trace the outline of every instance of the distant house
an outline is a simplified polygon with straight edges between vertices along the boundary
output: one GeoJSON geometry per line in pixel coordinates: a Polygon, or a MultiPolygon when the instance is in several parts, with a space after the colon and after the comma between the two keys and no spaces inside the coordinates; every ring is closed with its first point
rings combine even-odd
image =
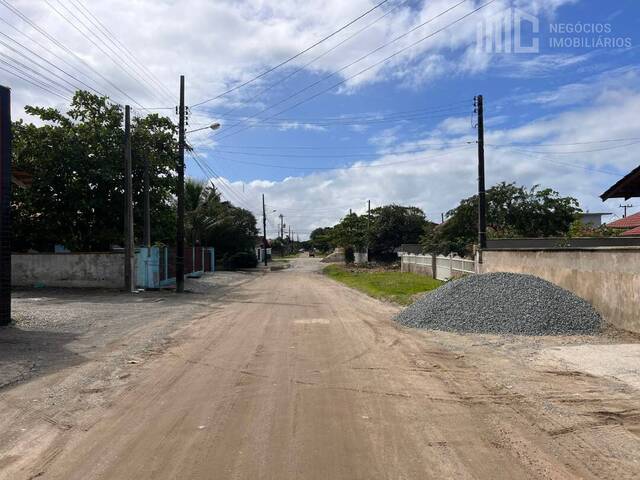
{"type": "Polygon", "coordinates": [[[636,235],[640,236],[640,212],[633,214],[628,216],[609,223],[607,225],[609,228],[618,229],[621,231],[620,236],[632,236],[636,235]]]}
{"type": "MultiPolygon", "coordinates": [[[[255,251],[258,262],[264,262],[264,250],[265,250],[262,238],[257,238],[255,245],[255,251]]],[[[267,244],[266,253],[267,259],[271,259],[272,253],[271,244],[268,239],[266,242],[267,244]]]]}
{"type": "Polygon", "coordinates": [[[583,225],[588,226],[595,227],[599,227],[603,224],[602,217],[605,216],[611,215],[611,212],[583,212],[578,215],[580,215],[579,219],[583,225]]]}

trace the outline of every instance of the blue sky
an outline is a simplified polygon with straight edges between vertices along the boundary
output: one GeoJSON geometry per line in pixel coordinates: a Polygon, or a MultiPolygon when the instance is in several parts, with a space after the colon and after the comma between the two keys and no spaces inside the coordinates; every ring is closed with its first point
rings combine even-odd
{"type": "MultiPolygon", "coordinates": [[[[473,96],[482,93],[485,101],[487,185],[503,181],[554,187],[562,194],[576,196],[585,210],[621,213],[616,201],[603,204],[597,196],[637,163],[640,97],[639,37],[640,3],[630,0],[608,2],[569,0],[495,1],[472,14],[487,1],[432,0],[390,0],[354,24],[278,70],[230,94],[191,110],[189,128],[195,129],[216,120],[223,124],[218,132],[202,131],[189,135],[206,169],[188,159],[187,174],[200,178],[211,177],[229,200],[258,212],[262,193],[267,196],[272,231],[279,212],[304,238],[313,227],[332,224],[350,209],[363,212],[368,199],[375,206],[391,202],[420,206],[433,221],[476,190],[476,162],[473,96]],[[539,46],[531,54],[478,48],[477,29],[505,18],[522,26],[519,38],[523,47],[539,46]],[[321,79],[433,17],[427,25],[326,80],[321,79]],[[406,47],[406,51],[354,78],[349,77],[406,47]],[[317,93],[318,97],[270,119],[272,115],[317,93]],[[285,98],[315,82],[319,83],[289,101],[285,98]],[[278,102],[282,103],[253,119],[247,118],[278,102]],[[411,44],[432,33],[432,37],[408,49],[411,44]],[[338,81],[342,85],[320,94],[338,81]]],[[[134,50],[136,55],[173,93],[180,73],[187,75],[187,103],[192,105],[251,78],[317,41],[378,3],[371,0],[338,1],[268,1],[191,2],[183,24],[177,26],[169,20],[180,11],[178,2],[138,1],[132,10],[118,8],[120,1],[84,3],[134,50]],[[141,22],[145,28],[131,28],[141,22]]],[[[17,0],[15,4],[69,43],[101,70],[148,104],[159,103],[116,68],[100,60],[100,53],[39,5],[17,0]]],[[[38,101],[65,107],[34,87],[4,78],[19,95],[13,115],[22,116],[21,105],[38,101]]],[[[23,30],[30,28],[4,10],[0,15],[23,30]]]]}

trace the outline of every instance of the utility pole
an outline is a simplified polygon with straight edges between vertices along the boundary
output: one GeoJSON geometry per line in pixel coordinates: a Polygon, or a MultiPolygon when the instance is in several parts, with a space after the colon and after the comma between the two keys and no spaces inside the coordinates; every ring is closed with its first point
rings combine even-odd
{"type": "Polygon", "coordinates": [[[371,213],[371,202],[372,201],[368,200],[367,219],[367,263],[369,260],[370,240],[371,235],[370,233],[371,213]]]}
{"type": "MultiPolygon", "coordinates": [[[[478,95],[475,100],[475,104],[478,117],[478,125],[477,123],[478,134],[478,208],[479,216],[478,221],[478,238],[480,251],[486,248],[486,206],[485,183],[484,147],[483,99],[483,95],[478,95]]],[[[480,263],[482,257],[480,254],[480,263]]]]}
{"type": "Polygon", "coordinates": [[[266,219],[266,214],[265,201],[264,194],[262,194],[263,219],[263,238],[264,260],[264,265],[267,266],[267,240],[266,219]]]}
{"type": "Polygon", "coordinates": [[[177,170],[177,211],[175,269],[176,279],[176,290],[179,294],[184,292],[184,253],[185,249],[184,244],[185,230],[184,179],[184,169],[185,133],[185,82],[184,75],[180,75],[179,111],[179,128],[177,170]]]}
{"type": "Polygon", "coordinates": [[[0,86],[0,326],[8,325],[11,321],[11,212],[10,208],[11,190],[11,123],[10,100],[10,88],[0,86]]]}
{"type": "Polygon", "coordinates": [[[284,235],[284,225],[283,218],[284,218],[283,214],[279,214],[280,220],[280,230],[281,250],[281,255],[283,258],[285,254],[284,235]]]}
{"type": "Polygon", "coordinates": [[[444,223],[444,213],[441,213],[441,223],[444,223]]]}
{"type": "MultiPolygon", "coordinates": [[[[150,171],[149,159],[146,154],[144,160],[143,185],[143,207],[144,211],[143,220],[144,227],[143,236],[143,243],[145,247],[150,248],[151,246],[150,219],[150,171]]],[[[149,250],[147,254],[150,254],[149,250]]]]}
{"type": "Polygon", "coordinates": [[[625,204],[623,205],[619,205],[619,207],[624,209],[623,218],[626,218],[627,214],[627,210],[628,208],[632,208],[635,206],[631,204],[625,204]]]}
{"type": "Polygon", "coordinates": [[[125,288],[127,292],[133,292],[135,287],[134,282],[134,253],[133,210],[132,177],[131,137],[130,120],[130,105],[125,105],[125,131],[124,154],[124,168],[125,214],[124,216],[125,220],[125,243],[124,247],[125,259],[125,288]]]}

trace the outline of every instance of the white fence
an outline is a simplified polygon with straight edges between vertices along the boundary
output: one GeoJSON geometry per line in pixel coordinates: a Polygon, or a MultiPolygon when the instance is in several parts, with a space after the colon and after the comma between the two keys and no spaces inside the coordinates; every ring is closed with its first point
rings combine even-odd
{"type": "Polygon", "coordinates": [[[447,256],[437,255],[439,256],[415,254],[401,253],[401,265],[402,271],[418,273],[431,276],[440,280],[446,280],[468,274],[473,274],[478,272],[476,260],[466,259],[452,255],[447,256]]]}

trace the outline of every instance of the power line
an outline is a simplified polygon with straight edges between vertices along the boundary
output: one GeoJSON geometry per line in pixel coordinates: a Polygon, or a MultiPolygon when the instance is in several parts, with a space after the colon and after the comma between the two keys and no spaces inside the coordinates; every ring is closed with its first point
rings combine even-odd
{"type": "MultiPolygon", "coordinates": [[[[120,63],[115,59],[97,43],[93,39],[93,38],[79,27],[65,15],[61,12],[48,0],[44,0],[47,5],[70,25],[79,33],[97,48],[121,70],[132,79],[137,82],[148,92],[155,96],[161,101],[163,101],[161,97],[144,82],[134,70],[130,71],[124,65],[129,66],[117,53],[116,56],[122,63],[120,63]]],[[[76,21],[91,33],[92,31],[86,24],[58,0],[58,2],[62,8],[72,16],[73,16],[76,21]]],[[[101,38],[93,34],[99,41],[109,48],[101,38]]]]}
{"type": "MultiPolygon", "coordinates": [[[[428,19],[424,22],[414,27],[408,31],[371,51],[342,67],[326,75],[291,94],[277,102],[266,107],[249,117],[251,119],[255,118],[261,114],[272,109],[307,91],[328,79],[335,76],[370,56],[403,38],[433,21],[439,18],[467,1],[468,0],[461,0],[460,2],[446,9],[435,16],[428,19]]],[[[231,129],[246,122],[246,121],[233,124],[227,128],[231,129]]],[[[223,137],[224,138],[239,132],[234,132],[223,137]]],[[[276,114],[267,118],[273,118],[279,114],[276,114]]],[[[239,130],[243,131],[244,129],[239,130]]]]}
{"type": "MultiPolygon", "coordinates": [[[[342,80],[320,91],[315,94],[292,105],[266,118],[269,119],[274,118],[305,103],[306,103],[335,88],[344,84],[350,80],[388,61],[406,51],[414,47],[420,43],[432,37],[472,15],[487,6],[495,2],[497,0],[490,0],[479,7],[460,17],[428,35],[414,42],[377,62],[342,80]]],[[[445,14],[465,1],[463,1],[433,17],[429,20],[431,21],[445,14]]],[[[247,125],[247,127],[225,135],[221,139],[230,137],[252,127],[247,125]]],[[[386,45],[385,45],[360,58],[365,58],[386,45]]],[[[347,67],[340,68],[340,71],[347,67]]],[[[297,93],[289,97],[297,95],[297,93]]]]}
{"type": "MultiPolygon", "coordinates": [[[[2,70],[26,82],[63,99],[66,101],[71,102],[71,99],[60,94],[50,89],[43,84],[37,83],[37,81],[26,78],[4,67],[0,66],[0,70],[2,70]]],[[[27,75],[24,72],[23,75],[27,75]]],[[[4,63],[6,62],[1,62],[4,63]]]]}
{"type": "MultiPolygon", "coordinates": [[[[302,117],[292,118],[280,117],[272,123],[281,123],[286,121],[306,123],[333,122],[359,122],[373,120],[387,119],[399,117],[409,117],[422,114],[429,114],[444,113],[459,109],[463,104],[468,106],[469,100],[465,100],[447,103],[446,105],[439,105],[434,107],[392,112],[368,112],[338,115],[322,117],[302,117]]],[[[231,116],[221,112],[210,112],[216,117],[234,120],[244,120],[248,118],[247,116],[231,116]]],[[[212,122],[206,123],[193,123],[194,126],[202,125],[203,126],[208,125],[212,122]]]]}
{"type": "Polygon", "coordinates": [[[42,35],[53,43],[59,48],[68,53],[107,83],[131,101],[143,109],[145,108],[135,99],[112,82],[69,48],[54,37],[34,22],[17,8],[12,5],[6,0],[0,0],[0,4],[4,5],[8,9],[17,16],[27,23],[42,35]]]}
{"type": "Polygon", "coordinates": [[[635,145],[640,143],[640,140],[620,145],[611,146],[602,148],[581,150],[563,151],[541,151],[533,150],[521,149],[517,147],[505,147],[515,151],[520,152],[541,154],[552,155],[562,155],[582,153],[592,153],[612,150],[626,147],[635,145]]]}
{"type": "MultiPolygon", "coordinates": [[[[381,16],[376,19],[347,37],[331,48],[322,53],[284,77],[264,88],[259,90],[256,94],[247,99],[246,102],[251,102],[263,94],[288,80],[314,63],[327,55],[372,26],[389,15],[400,7],[408,2],[410,0],[404,0],[394,6],[381,16]]],[[[226,111],[225,115],[237,110],[242,107],[238,106],[226,111]]]]}
{"type": "MultiPolygon", "coordinates": [[[[146,72],[147,77],[159,87],[174,104],[173,94],[138,58],[133,54],[129,48],[114,35],[112,31],[79,0],[70,0],[86,18],[103,33],[104,37],[110,40],[112,44],[118,48],[118,46],[138,65],[143,72],[146,72]],[[95,21],[94,23],[91,19],[95,21]]],[[[165,107],[169,109],[174,107],[165,107]]]]}
{"type": "Polygon", "coordinates": [[[3,64],[13,67],[20,71],[19,67],[22,67],[22,73],[26,75],[25,70],[32,72],[31,74],[28,74],[30,78],[35,78],[52,88],[56,87],[61,90],[72,95],[75,92],[64,85],[43,75],[38,71],[2,52],[0,52],[0,56],[4,57],[14,62],[13,64],[2,60],[3,64]]]}
{"type": "MultiPolygon", "coordinates": [[[[411,150],[391,151],[368,153],[324,154],[301,154],[273,153],[251,152],[234,151],[219,149],[216,148],[216,151],[222,153],[248,156],[263,157],[297,158],[365,158],[369,157],[378,158],[382,156],[422,153],[424,149],[416,150],[411,150]]],[[[464,142],[457,145],[470,145],[476,142],[464,142]]],[[[439,145],[450,146],[455,144],[441,144],[439,145]]]]}
{"type": "MultiPolygon", "coordinates": [[[[70,63],[51,49],[47,47],[37,40],[23,32],[15,27],[2,17],[0,17],[0,21],[2,22],[18,33],[60,61],[70,68],[78,72],[85,77],[97,83],[96,80],[76,66],[70,63]]],[[[52,63],[51,65],[77,81],[91,90],[104,97],[108,97],[109,96],[97,90],[71,74],[52,63]]],[[[49,61],[13,38],[1,32],[0,33],[4,36],[31,53],[49,64],[49,61]]],[[[121,104],[123,102],[116,102],[121,104]]]]}
{"type": "Polygon", "coordinates": [[[191,106],[191,108],[194,108],[209,102],[213,101],[254,82],[259,79],[294,60],[347,28],[359,20],[389,1],[390,0],[384,0],[341,27],[339,29],[324,37],[310,46],[292,56],[284,61],[254,77],[219,94],[211,98],[202,101],[191,106]]]}
{"type": "MultiPolygon", "coordinates": [[[[301,166],[291,165],[271,164],[234,159],[230,159],[220,156],[216,157],[225,161],[272,168],[299,170],[341,170],[367,168],[376,168],[414,162],[428,160],[455,153],[459,150],[465,149],[470,147],[470,144],[456,149],[452,149],[437,155],[432,155],[427,158],[410,159],[390,162],[360,165],[355,164],[337,167],[319,166],[321,165],[311,166],[301,166]]],[[[422,153],[421,152],[408,152],[408,154],[422,153]]]]}

